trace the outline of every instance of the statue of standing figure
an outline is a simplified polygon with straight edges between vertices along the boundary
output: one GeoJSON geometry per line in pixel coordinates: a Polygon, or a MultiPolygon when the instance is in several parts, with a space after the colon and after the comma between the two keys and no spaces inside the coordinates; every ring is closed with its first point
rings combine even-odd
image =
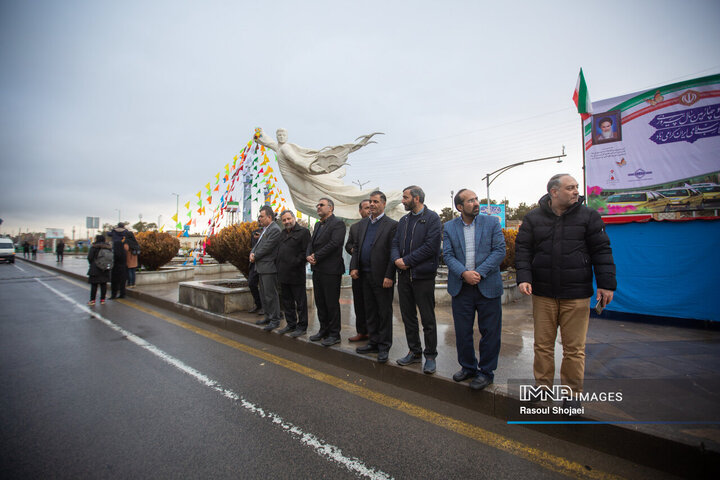
{"type": "MultiPolygon", "coordinates": [[[[368,198],[369,193],[379,188],[363,190],[343,183],[342,179],[345,175],[345,167],[348,155],[370,143],[376,143],[370,139],[379,132],[358,137],[355,143],[323,148],[319,150],[312,150],[287,142],[287,131],[283,128],[279,128],[276,133],[277,143],[258,128],[255,135],[255,141],[276,152],[280,173],[288,186],[295,208],[308,216],[317,216],[316,206],[320,198],[327,197],[335,203],[334,214],[349,224],[360,219],[358,206],[361,201],[368,198]]],[[[387,202],[385,213],[393,219],[398,219],[406,213],[402,204],[402,192],[398,191],[386,192],[387,202]]]]}

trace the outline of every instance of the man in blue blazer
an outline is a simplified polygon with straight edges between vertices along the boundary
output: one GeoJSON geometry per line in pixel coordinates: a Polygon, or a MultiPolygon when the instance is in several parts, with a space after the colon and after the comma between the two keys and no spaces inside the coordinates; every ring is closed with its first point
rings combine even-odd
{"type": "Polygon", "coordinates": [[[443,233],[443,248],[444,260],[448,267],[448,291],[452,297],[452,310],[456,335],[457,352],[461,370],[453,375],[453,380],[459,382],[471,378],[470,388],[480,391],[492,383],[497,365],[501,342],[501,299],[503,287],[499,266],[505,257],[505,240],[498,220],[493,216],[479,215],[479,202],[475,192],[461,188],[453,200],[461,216],[445,223],[443,233]],[[482,336],[479,345],[479,360],[475,355],[473,340],[473,331],[476,311],[478,320],[478,328],[482,336]]]}

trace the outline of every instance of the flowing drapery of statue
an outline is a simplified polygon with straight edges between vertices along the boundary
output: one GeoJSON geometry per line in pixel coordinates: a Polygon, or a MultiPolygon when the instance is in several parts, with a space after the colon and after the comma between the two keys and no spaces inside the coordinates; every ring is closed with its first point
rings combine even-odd
{"type": "Polygon", "coordinates": [[[275,151],[277,155],[278,165],[282,176],[288,186],[295,208],[304,214],[311,216],[317,216],[316,206],[320,198],[326,197],[331,199],[335,205],[334,214],[349,223],[360,219],[358,204],[369,196],[373,190],[381,190],[386,194],[387,202],[385,213],[391,218],[398,219],[406,213],[401,202],[402,192],[375,188],[363,190],[346,184],[341,180],[345,175],[345,167],[348,155],[370,143],[376,143],[370,139],[380,133],[374,133],[358,137],[354,143],[324,148],[320,150],[312,150],[287,142],[287,131],[281,128],[277,130],[277,142],[264,133],[261,128],[256,128],[255,141],[275,151]]]}

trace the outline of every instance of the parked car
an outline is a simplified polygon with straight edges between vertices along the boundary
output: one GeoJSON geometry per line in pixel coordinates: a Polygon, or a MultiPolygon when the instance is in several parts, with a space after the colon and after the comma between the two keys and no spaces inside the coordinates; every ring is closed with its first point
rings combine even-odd
{"type": "Polygon", "coordinates": [[[696,184],[691,185],[702,194],[703,199],[701,207],[714,206],[720,204],[720,185],[714,184],[696,184]]]}
{"type": "Polygon", "coordinates": [[[15,263],[15,246],[10,238],[0,238],[0,261],[5,261],[9,263],[15,263]]]}
{"type": "Polygon", "coordinates": [[[679,187],[669,189],[659,190],[658,192],[669,199],[668,206],[669,210],[680,210],[699,209],[703,201],[703,196],[699,191],[691,187],[679,187]]]}
{"type": "Polygon", "coordinates": [[[633,206],[639,210],[644,209],[653,212],[659,212],[666,211],[669,201],[662,194],[652,191],[637,191],[635,192],[629,192],[613,194],[607,198],[606,202],[609,210],[614,206],[621,207],[633,206]]]}

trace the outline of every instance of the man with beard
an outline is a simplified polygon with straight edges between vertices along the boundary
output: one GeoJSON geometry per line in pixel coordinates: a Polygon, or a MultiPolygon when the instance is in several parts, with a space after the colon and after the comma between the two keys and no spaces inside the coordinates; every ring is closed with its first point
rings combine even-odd
{"type": "MultiPolygon", "coordinates": [[[[368,331],[367,327],[364,301],[363,283],[360,278],[352,278],[353,305],[356,319],[356,335],[347,339],[351,342],[356,342],[368,339],[368,331]]],[[[358,229],[361,222],[359,221],[350,226],[347,241],[345,245],[345,249],[348,254],[353,255],[353,247],[358,239],[358,229]]],[[[370,199],[364,199],[359,204],[359,213],[362,219],[367,218],[370,214],[370,199]]]]}
{"type": "Polygon", "coordinates": [[[602,117],[599,122],[600,128],[600,132],[596,136],[596,142],[601,143],[611,141],[617,139],[618,135],[616,131],[613,130],[613,122],[612,118],[608,117],[602,117]]]}
{"type": "Polygon", "coordinates": [[[370,194],[370,217],[360,221],[350,266],[350,274],[353,279],[361,281],[364,294],[365,310],[367,314],[367,328],[369,335],[368,345],[356,348],[356,353],[378,353],[378,363],[386,363],[392,343],[392,325],[394,285],[396,267],[390,259],[390,250],[398,222],[387,217],[384,213],[387,199],[382,191],[375,191],[370,194]]]}
{"type": "Polygon", "coordinates": [[[408,213],[400,219],[392,243],[391,258],[398,269],[398,289],[401,314],[405,329],[409,350],[406,356],[396,361],[399,365],[404,366],[422,362],[423,352],[426,360],[423,369],[424,373],[431,374],[436,371],[437,341],[437,329],[435,313],[435,278],[439,261],[442,232],[442,223],[438,215],[424,206],[424,192],[420,187],[412,185],[404,189],[402,195],[402,204],[408,213]],[[423,329],[425,344],[424,351],[420,340],[417,313],[419,309],[423,329]]]}
{"type": "Polygon", "coordinates": [[[499,221],[493,216],[479,215],[479,202],[475,192],[462,188],[454,197],[454,204],[462,215],[446,223],[443,232],[443,255],[448,268],[448,292],[452,297],[452,309],[456,338],[457,355],[461,370],[453,375],[453,380],[459,382],[471,378],[470,389],[482,390],[493,382],[501,344],[501,322],[502,316],[501,301],[503,286],[499,267],[505,257],[505,241],[499,221]],[[473,333],[476,313],[480,335],[479,354],[476,358],[473,342],[473,333]]]}
{"type": "Polygon", "coordinates": [[[277,286],[278,279],[276,262],[278,253],[278,248],[281,236],[281,230],[274,220],[274,213],[271,207],[265,205],[259,209],[258,223],[263,229],[260,238],[251,251],[249,261],[255,263],[257,272],[260,278],[259,286],[262,297],[262,303],[265,314],[264,319],[258,320],[256,324],[265,326],[263,330],[270,331],[279,326],[281,316],[277,286]]]}
{"type": "MultiPolygon", "coordinates": [[[[574,394],[582,392],[584,380],[585,344],[589,321],[590,299],[593,294],[593,273],[597,284],[596,300],[601,309],[612,301],[616,287],[615,267],[609,238],[605,231],[603,222],[598,212],[583,205],[584,197],[579,196],[577,180],[567,174],[559,174],[552,177],[547,184],[547,194],[540,199],[538,206],[525,216],[516,239],[516,266],[518,287],[521,293],[532,296],[534,325],[534,374],[536,386],[552,387],[555,374],[555,345],[558,327],[561,334],[563,349],[560,377],[562,385],[569,386],[574,394]]],[[[563,400],[563,406],[580,407],[579,400],[563,400]]]]}
{"type": "Polygon", "coordinates": [[[346,228],[344,222],[334,215],[334,202],[328,198],[321,198],[316,207],[319,220],[315,225],[311,241],[306,251],[306,257],[311,266],[314,291],[314,296],[320,328],[318,332],[310,337],[310,341],[321,341],[322,345],[327,347],[340,343],[340,305],[339,301],[342,275],[345,269],[342,252],[346,228]]]}
{"type": "Polygon", "coordinates": [[[281,289],[281,302],[287,325],[277,332],[281,334],[290,333],[290,337],[295,338],[305,334],[308,326],[308,311],[306,291],[306,250],[311,238],[308,229],[298,225],[292,210],[284,210],[280,217],[284,227],[281,237],[277,260],[277,268],[281,289]]]}

